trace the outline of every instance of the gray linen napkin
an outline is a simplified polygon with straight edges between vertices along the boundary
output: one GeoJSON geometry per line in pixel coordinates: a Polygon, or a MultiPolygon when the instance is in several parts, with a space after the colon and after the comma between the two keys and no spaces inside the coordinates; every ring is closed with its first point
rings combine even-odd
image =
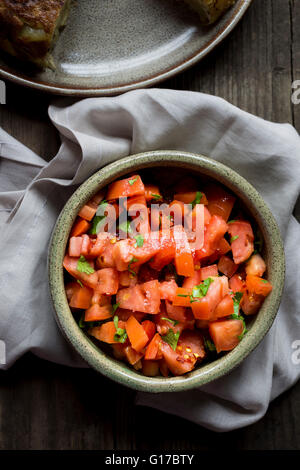
{"type": "Polygon", "coordinates": [[[292,215],[300,190],[300,137],[291,125],[268,122],[244,112],[219,98],[199,93],[154,89],[134,91],[118,97],[86,99],[67,106],[64,100],[60,100],[49,108],[50,118],[61,134],[62,144],[58,153],[49,164],[0,129],[0,250],[1,254],[0,273],[1,309],[0,318],[0,339],[6,342],[7,359],[2,368],[10,367],[16,359],[29,350],[45,359],[74,366],[84,366],[82,362],[66,343],[55,323],[47,288],[46,256],[50,235],[59,211],[77,185],[103,166],[126,155],[156,149],[174,149],[206,154],[236,170],[256,187],[270,207],[279,225],[285,244],[287,267],[287,277],[285,290],[278,316],[270,332],[257,349],[231,374],[203,387],[189,392],[169,394],[138,394],[137,404],[150,406],[184,417],[213,430],[227,431],[253,423],[264,415],[270,401],[292,385],[300,377],[300,276],[300,225],[292,215]]]}

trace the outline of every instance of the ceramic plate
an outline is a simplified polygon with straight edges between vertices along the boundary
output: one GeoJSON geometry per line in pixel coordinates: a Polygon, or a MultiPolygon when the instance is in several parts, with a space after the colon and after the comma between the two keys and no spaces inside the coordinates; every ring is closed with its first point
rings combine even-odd
{"type": "Polygon", "coordinates": [[[201,26],[198,16],[188,9],[184,3],[175,0],[78,0],[73,3],[69,20],[56,45],[53,54],[56,65],[56,71],[46,70],[35,74],[26,67],[4,56],[0,57],[0,76],[21,84],[57,94],[80,96],[92,96],[111,95],[142,87],[151,86],[185,69],[200,60],[225,38],[242,17],[252,0],[237,0],[236,4],[214,25],[210,27],[201,26]]]}

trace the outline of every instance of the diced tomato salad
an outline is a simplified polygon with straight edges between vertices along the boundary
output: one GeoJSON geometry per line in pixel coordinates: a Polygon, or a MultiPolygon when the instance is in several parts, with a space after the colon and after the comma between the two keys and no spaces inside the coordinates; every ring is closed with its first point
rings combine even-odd
{"type": "Polygon", "coordinates": [[[191,371],[202,361],[213,360],[218,354],[235,349],[247,332],[245,318],[258,312],[265,298],[272,291],[272,285],[264,276],[268,267],[255,245],[261,245],[261,236],[255,232],[252,222],[236,203],[236,198],[221,185],[200,182],[190,177],[183,179],[167,195],[156,181],[143,181],[141,175],[135,174],[114,182],[97,194],[80,209],[71,232],[64,260],[66,296],[70,307],[81,329],[98,341],[109,344],[116,359],[126,362],[146,376],[182,375],[191,371]],[[202,232],[202,246],[195,247],[192,242],[198,234],[199,227],[194,220],[201,208],[203,216],[202,232]],[[116,215],[115,229],[111,230],[112,210],[116,215]],[[171,210],[168,215],[159,208],[158,203],[171,210]],[[178,210],[175,218],[175,204],[178,210]],[[124,222],[124,213],[128,216],[124,222]]]}

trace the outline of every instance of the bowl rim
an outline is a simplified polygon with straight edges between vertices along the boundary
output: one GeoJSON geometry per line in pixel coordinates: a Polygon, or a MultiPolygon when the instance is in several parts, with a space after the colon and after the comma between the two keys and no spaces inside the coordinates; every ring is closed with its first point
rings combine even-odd
{"type": "Polygon", "coordinates": [[[160,150],[131,155],[113,162],[99,170],[78,187],[66,203],[59,216],[52,233],[48,254],[48,270],[50,295],[53,303],[55,318],[65,337],[85,362],[108,378],[136,390],[156,393],[188,390],[208,383],[227,374],[241,363],[258,345],[272,326],[280,304],[285,279],[285,260],[283,244],[278,226],[269,208],[255,188],[244,178],[227,166],[206,156],[182,151],[160,150]],[[250,329],[236,348],[220,358],[197,368],[186,375],[174,377],[146,377],[124,363],[111,357],[95,345],[93,341],[79,328],[68,305],[64,288],[62,263],[71,227],[81,207],[98,191],[114,180],[132,171],[161,166],[182,168],[211,177],[231,190],[245,205],[258,224],[266,245],[268,264],[268,278],[274,288],[265,300],[250,329]]]}

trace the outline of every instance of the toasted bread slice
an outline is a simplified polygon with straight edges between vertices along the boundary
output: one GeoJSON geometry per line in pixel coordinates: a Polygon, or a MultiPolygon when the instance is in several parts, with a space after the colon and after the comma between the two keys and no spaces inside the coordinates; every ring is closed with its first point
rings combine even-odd
{"type": "Polygon", "coordinates": [[[53,68],[53,61],[50,52],[59,34],[59,29],[66,24],[71,0],[0,0],[0,48],[6,52],[21,59],[32,62],[40,67],[49,67],[53,68]]]}
{"type": "Polygon", "coordinates": [[[199,14],[202,22],[206,24],[211,24],[215,22],[228,8],[234,4],[236,0],[184,0],[189,6],[199,14]]]}

